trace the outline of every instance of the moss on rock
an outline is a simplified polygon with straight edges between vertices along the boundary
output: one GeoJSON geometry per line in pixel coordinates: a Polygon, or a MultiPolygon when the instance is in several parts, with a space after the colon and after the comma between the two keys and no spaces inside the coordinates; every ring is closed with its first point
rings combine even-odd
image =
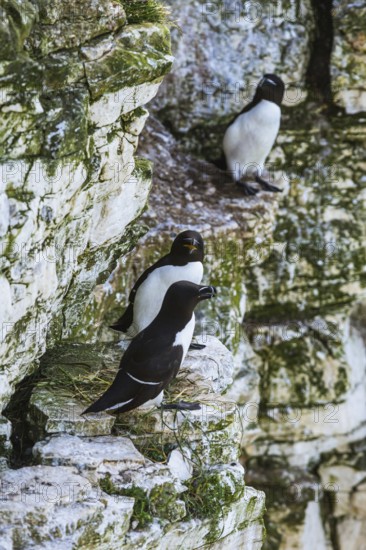
{"type": "Polygon", "coordinates": [[[243,495],[244,487],[244,480],[242,472],[231,471],[230,468],[221,467],[219,468],[200,472],[194,476],[187,484],[188,490],[183,496],[187,506],[187,511],[189,515],[193,517],[210,518],[220,515],[224,507],[229,505],[237,500],[243,495]]]}
{"type": "Polygon", "coordinates": [[[106,93],[116,92],[124,86],[131,86],[154,80],[161,77],[169,71],[172,63],[172,58],[170,54],[170,34],[168,28],[160,25],[146,24],[142,26],[129,26],[114,37],[114,45],[112,49],[110,37],[98,39],[83,47],[82,52],[85,63],[85,73],[93,100],[106,93]]]}
{"type": "Polygon", "coordinates": [[[140,487],[133,486],[128,488],[118,488],[111,480],[110,476],[106,475],[99,483],[102,490],[110,495],[125,496],[134,498],[134,503],[133,512],[131,518],[131,522],[136,521],[139,528],[144,528],[153,521],[153,516],[150,507],[150,501],[145,491],[140,487]]]}
{"type": "Polygon", "coordinates": [[[29,36],[37,15],[37,6],[33,3],[27,0],[1,0],[0,5],[0,61],[5,60],[14,59],[22,49],[24,44],[25,39],[29,36]]]}

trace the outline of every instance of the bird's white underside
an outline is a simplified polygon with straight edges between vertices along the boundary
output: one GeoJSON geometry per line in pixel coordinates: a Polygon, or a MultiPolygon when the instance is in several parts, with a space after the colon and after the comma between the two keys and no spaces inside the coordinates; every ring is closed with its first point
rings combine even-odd
{"type": "Polygon", "coordinates": [[[253,109],[239,116],[233,124],[228,127],[224,136],[223,145],[228,168],[232,173],[235,181],[243,180],[247,176],[260,175],[263,170],[265,161],[271,150],[278,133],[280,125],[281,111],[279,106],[272,102],[265,100],[261,100],[253,109]]]}
{"type": "Polygon", "coordinates": [[[182,363],[188,351],[192,339],[195,326],[195,317],[194,312],[190,321],[183,330],[176,334],[176,337],[173,346],[177,346],[179,345],[183,347],[183,351],[182,363]]]}
{"type": "Polygon", "coordinates": [[[128,336],[133,337],[149,325],[155,318],[159,312],[166,292],[173,283],[183,280],[190,281],[197,284],[201,282],[203,274],[203,266],[201,262],[191,262],[184,266],[165,266],[155,269],[140,286],[137,291],[134,302],[134,308],[133,321],[132,325],[128,331],[128,336]]]}

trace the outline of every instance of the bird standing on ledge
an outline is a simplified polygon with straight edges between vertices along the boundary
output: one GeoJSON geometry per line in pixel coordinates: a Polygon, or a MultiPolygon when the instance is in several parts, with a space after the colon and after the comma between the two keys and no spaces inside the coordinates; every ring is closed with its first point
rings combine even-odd
{"type": "Polygon", "coordinates": [[[253,100],[230,122],[225,132],[223,143],[223,149],[226,162],[226,169],[230,171],[236,184],[241,187],[246,195],[250,196],[255,194],[259,191],[241,180],[253,176],[256,182],[260,184],[265,191],[280,192],[279,188],[270,184],[262,178],[265,161],[272,148],[280,127],[281,111],[280,106],[282,102],[285,90],[285,86],[281,78],[274,74],[265,74],[258,84],[253,100]]]}
{"type": "MultiPolygon", "coordinates": [[[[149,325],[158,314],[167,290],[175,282],[185,280],[198,284],[202,281],[203,271],[204,245],[201,235],[197,231],[188,230],[179,234],[173,242],[170,252],[144,271],[135,284],[129,295],[129,305],[122,316],[109,328],[125,333],[132,338],[149,325]]],[[[190,349],[203,349],[205,345],[192,344],[190,349]]]]}
{"type": "MultiPolygon", "coordinates": [[[[144,404],[153,405],[161,404],[164,389],[177,374],[189,347],[193,334],[195,321],[194,310],[199,302],[213,297],[217,292],[213,286],[200,286],[188,281],[179,281],[170,286],[163,301],[161,309],[152,323],[134,338],[121,359],[120,366],[114,381],[105,393],[94,403],[85,410],[83,414],[104,411],[118,413],[127,412],[144,404]]],[[[180,402],[171,406],[164,407],[185,410],[191,410],[199,408],[199,404],[193,403],[180,402]]]]}

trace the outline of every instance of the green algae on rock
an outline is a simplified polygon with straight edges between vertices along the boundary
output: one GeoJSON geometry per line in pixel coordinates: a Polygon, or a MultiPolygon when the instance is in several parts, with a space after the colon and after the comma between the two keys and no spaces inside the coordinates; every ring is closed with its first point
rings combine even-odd
{"type": "Polygon", "coordinates": [[[130,26],[120,31],[113,39],[113,48],[110,37],[97,39],[81,49],[84,61],[85,73],[93,100],[108,92],[116,92],[124,86],[136,85],[153,80],[166,74],[170,69],[172,62],[172,58],[170,54],[170,36],[167,27],[146,24],[142,26],[130,26]]]}
{"type": "Polygon", "coordinates": [[[364,58],[366,50],[366,37],[365,33],[366,15],[366,11],[364,3],[359,1],[352,4],[352,9],[347,9],[348,5],[340,0],[336,0],[333,4],[334,38],[334,44],[331,63],[332,83],[332,89],[335,102],[345,108],[346,112],[350,114],[365,111],[366,101],[366,90],[364,85],[366,74],[365,69],[364,58]]]}
{"type": "Polygon", "coordinates": [[[120,3],[114,0],[99,0],[97,4],[86,0],[75,3],[63,0],[52,1],[48,0],[38,0],[39,17],[34,29],[27,42],[27,48],[37,55],[43,56],[55,51],[75,48],[97,36],[113,32],[126,23],[125,13],[120,3]]]}
{"type": "Polygon", "coordinates": [[[21,51],[23,47],[25,39],[29,36],[38,13],[38,7],[28,0],[12,0],[4,1],[2,0],[0,4],[0,61],[5,60],[13,59],[17,57],[21,51]]]}

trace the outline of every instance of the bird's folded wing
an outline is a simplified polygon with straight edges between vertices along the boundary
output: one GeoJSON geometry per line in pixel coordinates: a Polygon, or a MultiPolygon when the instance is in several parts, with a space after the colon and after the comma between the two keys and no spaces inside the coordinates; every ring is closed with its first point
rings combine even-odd
{"type": "Polygon", "coordinates": [[[134,304],[130,303],[121,317],[112,325],[110,325],[110,328],[122,332],[127,332],[133,321],[133,305],[134,304]]]}
{"type": "Polygon", "coordinates": [[[164,337],[151,338],[147,339],[143,337],[145,330],[134,339],[134,340],[123,356],[119,368],[128,373],[137,379],[145,382],[156,383],[162,382],[165,386],[178,372],[183,356],[183,349],[180,345],[174,346],[164,341],[164,337]]]}
{"type": "Polygon", "coordinates": [[[112,384],[100,398],[84,411],[84,413],[102,411],[107,409],[116,408],[116,405],[119,405],[119,408],[126,404],[131,403],[142,390],[143,386],[131,378],[124,371],[119,370],[112,384]]]}
{"type": "Polygon", "coordinates": [[[122,358],[118,372],[112,384],[104,394],[83,413],[107,410],[117,412],[130,410],[156,397],[169,383],[177,375],[183,356],[183,347],[170,345],[163,335],[159,338],[148,338],[143,330],[132,342],[122,358]]]}
{"type": "Polygon", "coordinates": [[[257,105],[259,101],[258,98],[254,98],[251,102],[247,104],[244,108],[231,119],[228,124],[227,127],[231,126],[236,120],[238,117],[245,113],[249,111],[257,105]]]}

